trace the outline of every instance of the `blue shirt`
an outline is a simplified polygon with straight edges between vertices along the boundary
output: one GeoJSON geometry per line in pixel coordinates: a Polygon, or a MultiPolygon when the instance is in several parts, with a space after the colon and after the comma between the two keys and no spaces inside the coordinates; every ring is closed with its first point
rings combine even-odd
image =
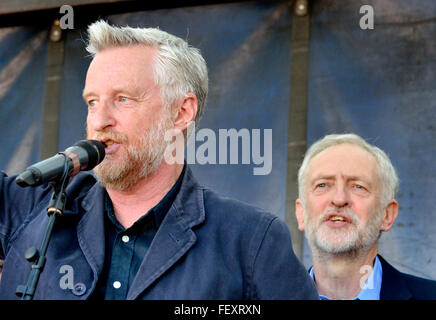
{"type": "MultiPolygon", "coordinates": [[[[370,275],[365,283],[364,287],[361,290],[357,296],[352,299],[342,299],[345,300],[380,300],[380,293],[382,281],[382,267],[379,258],[376,256],[373,268],[370,275]]],[[[313,280],[314,278],[313,267],[311,267],[309,273],[313,280]]],[[[320,295],[321,300],[330,300],[327,296],[320,295]]],[[[366,273],[362,272],[362,276],[366,273]]]]}

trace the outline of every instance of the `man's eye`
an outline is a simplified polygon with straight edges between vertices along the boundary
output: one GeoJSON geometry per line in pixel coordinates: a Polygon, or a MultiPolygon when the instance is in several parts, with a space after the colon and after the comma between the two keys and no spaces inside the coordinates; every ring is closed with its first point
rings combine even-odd
{"type": "Polygon", "coordinates": [[[89,101],[88,102],[88,106],[90,107],[94,107],[96,104],[96,100],[91,100],[89,101]]]}
{"type": "Polygon", "coordinates": [[[317,185],[317,188],[325,188],[326,186],[326,184],[325,183],[321,183],[317,185]]]}
{"type": "Polygon", "coordinates": [[[127,102],[129,99],[127,97],[121,96],[118,98],[119,103],[120,102],[127,102]]]}
{"type": "Polygon", "coordinates": [[[328,190],[328,186],[327,183],[319,183],[317,184],[316,184],[314,189],[313,190],[313,191],[315,194],[320,193],[322,193],[328,190]]]}
{"type": "Polygon", "coordinates": [[[357,184],[353,185],[353,186],[356,191],[356,192],[363,193],[365,194],[369,192],[367,188],[361,185],[357,184]]]}
{"type": "Polygon", "coordinates": [[[318,190],[319,191],[327,188],[327,184],[325,183],[320,183],[316,185],[315,190],[318,190]]]}

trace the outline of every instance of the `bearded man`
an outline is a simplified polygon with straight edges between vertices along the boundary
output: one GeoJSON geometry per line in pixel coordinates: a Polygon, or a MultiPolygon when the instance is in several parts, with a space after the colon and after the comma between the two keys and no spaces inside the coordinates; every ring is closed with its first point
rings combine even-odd
{"type": "MultiPolygon", "coordinates": [[[[185,163],[165,158],[167,149],[173,140],[165,138],[168,131],[186,134],[189,123],[198,122],[204,110],[208,88],[208,77],[205,61],[198,51],[179,38],[154,28],[115,27],[99,20],[88,28],[89,40],[87,49],[93,57],[87,73],[83,96],[88,107],[87,136],[104,144],[106,157],[95,169],[95,176],[82,171],[72,179],[67,190],[67,206],[54,228],[45,266],[35,293],[34,299],[310,299],[319,299],[313,282],[293,252],[289,230],[278,217],[241,202],[222,197],[200,186],[185,163]]],[[[6,257],[0,289],[0,299],[14,299],[16,286],[27,282],[28,265],[23,256],[27,248],[38,243],[48,220],[45,210],[50,195],[48,187],[18,189],[13,180],[2,173],[0,177],[0,259],[6,257]]]]}
{"type": "Polygon", "coordinates": [[[299,230],[304,231],[312,252],[313,266],[309,271],[316,284],[321,299],[342,299],[371,300],[436,299],[436,282],[402,273],[394,268],[378,254],[377,243],[381,233],[391,229],[398,214],[398,202],[394,199],[399,184],[396,172],[388,156],[378,147],[371,145],[355,134],[335,134],[326,136],[313,144],[307,151],[298,173],[299,197],[296,201],[296,213],[299,230]]]}

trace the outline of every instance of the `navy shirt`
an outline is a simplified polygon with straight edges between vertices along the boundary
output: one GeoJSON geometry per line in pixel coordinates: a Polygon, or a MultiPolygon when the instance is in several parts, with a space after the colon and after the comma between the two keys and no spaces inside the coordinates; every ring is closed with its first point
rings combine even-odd
{"type": "Polygon", "coordinates": [[[126,299],[129,288],[133,281],[158,229],[166,214],[170,208],[180,188],[181,183],[185,167],[175,184],[171,189],[159,203],[140,218],[130,227],[126,229],[118,222],[115,216],[113,206],[110,198],[105,190],[105,236],[106,246],[104,266],[95,291],[93,298],[97,299],[118,300],[122,300],[126,299]]]}

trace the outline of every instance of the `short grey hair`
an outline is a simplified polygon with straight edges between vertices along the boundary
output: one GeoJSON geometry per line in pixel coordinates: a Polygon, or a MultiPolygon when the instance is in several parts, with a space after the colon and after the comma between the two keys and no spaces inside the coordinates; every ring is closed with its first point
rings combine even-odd
{"type": "Polygon", "coordinates": [[[350,144],[361,148],[365,150],[375,158],[377,165],[376,173],[379,179],[381,186],[381,204],[383,209],[388,204],[390,200],[394,199],[395,195],[398,191],[399,185],[399,180],[395,169],[386,153],[379,148],[366,142],[363,138],[355,134],[347,133],[349,134],[335,134],[327,135],[323,138],[315,142],[307,151],[301,166],[298,172],[299,196],[303,203],[304,204],[306,177],[308,173],[308,168],[311,160],[318,154],[327,148],[342,144],[350,144]]]}
{"type": "Polygon", "coordinates": [[[191,92],[196,95],[198,102],[198,108],[195,120],[196,127],[197,126],[204,112],[208,91],[208,73],[206,63],[199,50],[191,46],[184,40],[178,37],[156,28],[134,28],[127,26],[119,27],[110,25],[103,20],[99,20],[88,26],[88,41],[86,49],[93,57],[99,52],[107,48],[116,47],[126,47],[143,44],[158,49],[156,61],[153,66],[154,78],[155,83],[159,86],[164,106],[169,109],[176,100],[180,98],[185,97],[187,93],[191,92]]]}

